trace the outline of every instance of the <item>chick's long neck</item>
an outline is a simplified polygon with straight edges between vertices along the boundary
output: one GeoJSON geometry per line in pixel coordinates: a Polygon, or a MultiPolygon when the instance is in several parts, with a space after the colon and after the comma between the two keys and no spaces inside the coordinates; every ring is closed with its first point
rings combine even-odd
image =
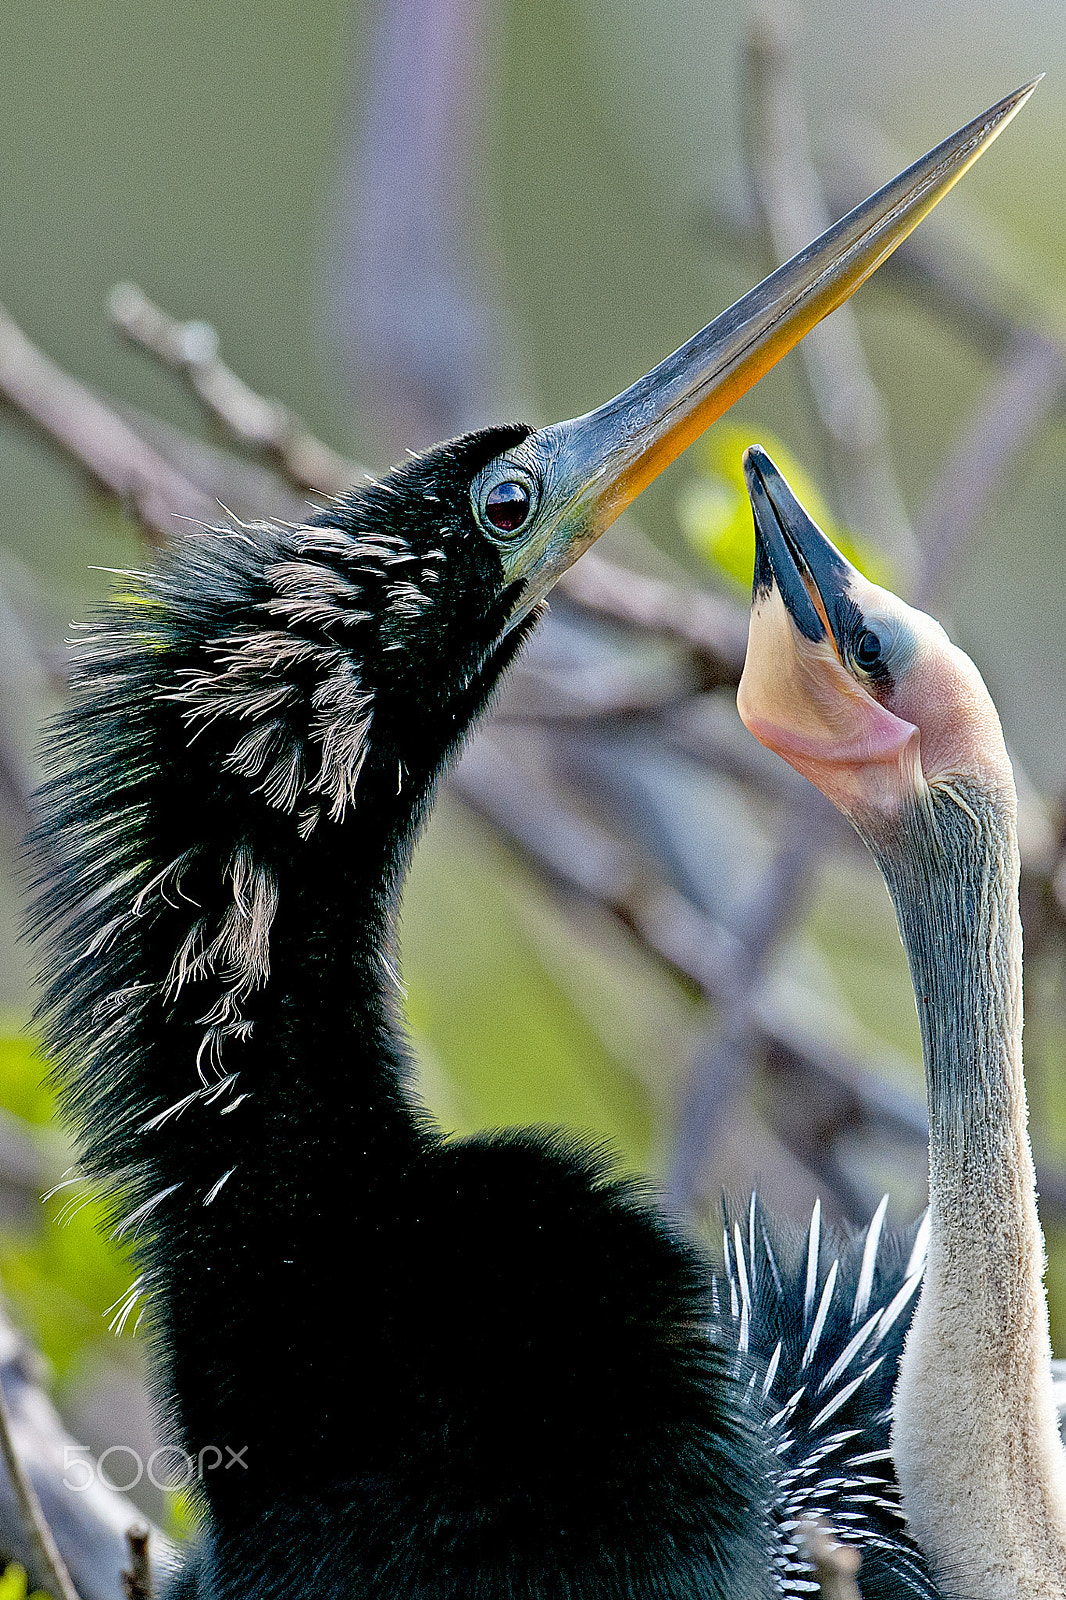
{"type": "Polygon", "coordinates": [[[1022,946],[1018,899],[1019,866],[1014,797],[972,781],[956,780],[928,789],[890,824],[859,821],[890,888],[910,965],[922,1035],[930,1119],[930,1240],[924,1285],[902,1365],[895,1403],[893,1452],[911,1527],[951,1593],[989,1600],[1066,1594],[1066,1469],[1051,1390],[1043,1241],[1038,1220],[1022,1066],[1022,946]]]}

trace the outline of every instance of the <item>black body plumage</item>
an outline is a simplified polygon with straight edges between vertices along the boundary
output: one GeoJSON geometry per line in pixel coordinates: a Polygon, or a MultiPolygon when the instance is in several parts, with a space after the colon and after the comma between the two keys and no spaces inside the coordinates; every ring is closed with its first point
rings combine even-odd
{"type": "MultiPolygon", "coordinates": [[[[863,1595],[934,1593],[896,1515],[884,1420],[909,1303],[876,1351],[882,1361],[842,1401],[828,1434],[813,1425],[831,1397],[873,1359],[867,1351],[819,1388],[847,1341],[862,1241],[843,1253],[813,1366],[796,1248],[774,1240],[771,1271],[759,1213],[751,1221],[754,1255],[721,1278],[640,1189],[565,1138],[533,1133],[445,1143],[412,1097],[390,952],[395,897],[436,783],[533,623],[505,629],[519,596],[471,511],[470,483],[481,467],[527,434],[517,427],[473,435],[410,461],[296,528],[263,526],[188,535],[151,573],[133,576],[79,643],[71,703],[53,738],[54,774],[42,795],[42,884],[35,919],[45,986],[42,1023],[87,1175],[111,1194],[116,1226],[129,1241],[147,1300],[164,1434],[197,1461],[230,1461],[203,1474],[204,1535],[178,1586],[201,1600],[459,1599],[732,1600],[803,1591],[804,1572],[790,1563],[790,1524],[809,1507],[835,1526],[871,1529],[863,1595]]],[[[871,1286],[871,1313],[903,1286],[906,1250],[881,1245],[871,1286]]],[[[819,1297],[829,1270],[824,1240],[815,1255],[819,1297]]]]}
{"type": "Polygon", "coordinates": [[[775,1458],[771,1503],[776,1593],[800,1596],[818,1588],[795,1535],[802,1524],[817,1518],[861,1552],[860,1585],[863,1600],[930,1600],[938,1594],[924,1559],[906,1532],[889,1446],[893,1389],[924,1266],[927,1224],[905,1231],[883,1230],[884,1201],[863,1232],[844,1232],[824,1225],[816,1202],[807,1232],[767,1216],[754,1195],[743,1212],[726,1213],[722,1242],[724,1274],[714,1276],[712,1315],[718,1338],[729,1336],[756,1372],[764,1436],[775,1458]]]}

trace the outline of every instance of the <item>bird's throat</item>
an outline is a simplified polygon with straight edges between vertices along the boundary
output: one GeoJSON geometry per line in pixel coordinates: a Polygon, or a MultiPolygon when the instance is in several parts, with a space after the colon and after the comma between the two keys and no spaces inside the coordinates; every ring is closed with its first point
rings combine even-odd
{"type": "MultiPolygon", "coordinates": [[[[929,1100],[932,1201],[967,1178],[970,1167],[986,1173],[1016,1159],[1020,1141],[1028,1148],[1022,1057],[1021,930],[1018,906],[1019,865],[1013,804],[976,784],[958,780],[926,789],[893,818],[858,819],[858,825],[876,857],[891,894],[910,967],[921,1031],[929,1100]]],[[[982,1196],[974,1193],[969,1203],[982,1204],[982,1196]]]]}
{"type": "Polygon", "coordinates": [[[949,1592],[1002,1600],[1066,1593],[1066,1470],[1051,1391],[1043,1241],[1037,1216],[1021,1054],[1022,978],[1016,823],[1013,798],[972,781],[936,784],[893,821],[857,819],[890,888],[910,966],[922,1035],[930,1120],[930,1241],[924,1286],[900,1371],[893,1434],[894,1456],[912,1529],[949,1592]]]}

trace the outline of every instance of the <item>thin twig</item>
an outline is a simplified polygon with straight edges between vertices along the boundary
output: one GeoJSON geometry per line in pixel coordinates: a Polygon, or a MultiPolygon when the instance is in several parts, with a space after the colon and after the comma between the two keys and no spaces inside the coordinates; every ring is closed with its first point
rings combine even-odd
{"type": "Polygon", "coordinates": [[[21,1517],[40,1564],[40,1576],[53,1595],[53,1600],[80,1600],[58,1548],[33,1486],[23,1468],[13,1442],[10,1413],[2,1385],[0,1385],[0,1447],[15,1493],[21,1517]]]}
{"type": "MultiPolygon", "coordinates": [[[[148,417],[142,426],[157,429],[164,453],[149,449],[115,412],[48,362],[6,318],[0,324],[0,353],[28,355],[19,381],[11,381],[11,363],[0,362],[0,392],[35,418],[42,431],[102,487],[121,494],[111,467],[112,424],[119,422],[123,446],[132,438],[142,477],[139,485],[156,505],[172,496],[185,504],[207,501],[195,479],[203,474],[198,452],[206,448],[148,417]],[[54,410],[36,403],[42,388],[60,401],[54,410]],[[104,423],[102,444],[93,430],[100,419],[104,423]]],[[[715,597],[624,569],[591,554],[573,570],[569,599],[584,610],[686,648],[703,682],[734,683],[742,662],[744,624],[740,609],[715,597]]],[[[749,956],[733,937],[674,891],[638,875],[629,885],[597,886],[592,892],[656,954],[719,1003],[749,1005],[758,989],[749,956]],[[747,992],[739,973],[749,971],[747,992]]],[[[541,868],[565,879],[545,842],[559,819],[547,811],[538,824],[502,815],[498,804],[484,804],[485,784],[472,802],[528,847],[531,826],[538,839],[531,851],[541,868]]],[[[732,1031],[738,1039],[751,1039],[753,1048],[774,1047],[761,1019],[752,1030],[738,1011],[732,1031]]],[[[778,1070],[803,1073],[810,1070],[784,1045],[777,1051],[778,1070]]],[[[174,516],[147,522],[139,499],[142,523],[154,537],[181,527],[174,516]]],[[[1056,1172],[1049,1172],[1044,1192],[1066,1208],[1066,1186],[1056,1172]]],[[[774,938],[781,931],[785,911],[764,907],[767,929],[774,938]]],[[[265,478],[248,489],[251,498],[285,492],[265,478]]],[[[213,485],[227,461],[213,453],[210,465],[213,485]]],[[[251,508],[261,514],[278,514],[280,507],[267,504],[251,508]]],[[[716,767],[721,764],[709,750],[704,753],[716,767]]],[[[570,826],[577,820],[561,813],[570,826]]],[[[218,520],[213,502],[210,520],[218,520]]]]}
{"type": "Polygon", "coordinates": [[[704,688],[738,682],[743,665],[747,638],[747,617],[738,606],[705,590],[688,588],[626,569],[592,551],[587,553],[560,580],[557,591],[588,614],[599,616],[683,646],[690,652],[704,688]]]}
{"type": "MultiPolygon", "coordinates": [[[[152,302],[136,285],[118,285],[111,296],[111,317],[124,334],[165,365],[185,376],[211,417],[222,425],[237,443],[269,454],[292,484],[335,495],[362,480],[365,470],[356,462],[338,455],[312,435],[286,407],[255,392],[219,358],[216,332],[201,320],[180,323],[152,302]]],[[[557,591],[582,610],[682,645],[691,653],[703,687],[739,680],[746,645],[747,620],[738,607],[718,596],[631,571],[592,552],[562,578],[557,591]]],[[[156,432],[162,456],[179,460],[191,477],[217,485],[220,463],[202,446],[152,418],[137,418],[142,429],[156,432]]],[[[247,497],[261,487],[239,479],[247,497]]],[[[258,514],[273,514],[266,505],[258,514]]]]}
{"type": "Polygon", "coordinates": [[[838,1543],[823,1523],[816,1520],[802,1523],[797,1530],[797,1540],[813,1567],[823,1600],[860,1600],[860,1592],[856,1581],[860,1566],[860,1554],[855,1548],[838,1543]]]}
{"type": "Polygon", "coordinates": [[[28,339],[15,322],[0,308],[0,397],[31,421],[87,473],[96,486],[117,498],[153,543],[173,537],[179,515],[200,522],[217,519],[217,508],[192,484],[149,447],[115,411],[89,389],[65,373],[28,339]]]}
{"type": "Polygon", "coordinates": [[[591,819],[567,809],[547,789],[532,786],[529,773],[484,735],[472,743],[452,778],[452,790],[536,862],[559,886],[600,903],[680,976],[720,1003],[735,991],[742,971],[743,948],[737,938],[659,879],[628,841],[617,839],[591,819]]]}
{"type": "MultiPolygon", "coordinates": [[[[991,355],[1020,329],[1049,325],[1049,334],[1059,320],[1054,290],[1045,303],[1040,297],[1040,285],[1047,281],[1046,265],[1037,251],[1027,251],[1019,233],[997,224],[975,202],[972,188],[954,198],[950,206],[936,209],[885,264],[888,281],[901,281],[919,289],[923,306],[952,321],[991,355]]],[[[860,202],[886,171],[900,170],[905,154],[880,128],[857,116],[842,118],[829,128],[828,181],[835,215],[842,215],[860,202]]]]}
{"type": "Polygon", "coordinates": [[[298,417],[281,402],[258,394],[220,358],[218,333],[204,320],[180,322],[169,316],[132,283],[121,283],[114,288],[109,301],[113,323],[134,343],[165,365],[180,373],[211,417],[242,447],[272,459],[292,485],[328,496],[339,494],[360,480],[360,469],[314,437],[298,417]]]}
{"type": "MultiPolygon", "coordinates": [[[[166,366],[183,374],[208,412],[241,445],[270,455],[296,487],[316,487],[325,494],[337,494],[363,479],[365,469],[322,444],[283,404],[260,395],[219,358],[217,333],[204,321],[179,322],[156,305],[135,284],[119,284],[111,294],[111,318],[125,335],[166,366]]],[[[588,614],[598,615],[685,646],[692,655],[704,687],[739,679],[746,642],[746,619],[736,605],[706,591],[687,590],[663,580],[632,572],[591,552],[560,581],[558,592],[588,614]]],[[[159,430],[163,455],[175,453],[182,438],[177,430],[144,418],[144,426],[159,430]]],[[[184,454],[196,478],[201,447],[189,440],[184,454]]]]}
{"type": "Polygon", "coordinates": [[[149,1553],[149,1543],[150,1535],[148,1527],[142,1524],[136,1524],[128,1529],[126,1535],[131,1565],[122,1571],[122,1583],[125,1600],[153,1600],[154,1590],[149,1553]]]}
{"type": "MultiPolygon", "coordinates": [[[[890,453],[885,409],[866,361],[853,308],[847,304],[806,336],[800,350],[812,400],[821,423],[846,520],[884,548],[905,583],[915,578],[922,558],[901,497],[890,453]]],[[[743,98],[749,112],[746,125],[749,155],[765,227],[780,260],[790,257],[831,224],[830,212],[813,162],[804,107],[792,72],[791,27],[780,5],[765,6],[751,31],[748,47],[749,93],[743,98]]]]}
{"type": "MultiPolygon", "coordinates": [[[[702,1195],[704,1176],[730,1101],[747,1090],[761,1037],[755,1009],[773,949],[803,900],[810,870],[828,838],[823,803],[811,793],[800,802],[798,818],[790,818],[788,837],[764,878],[752,916],[746,919],[741,982],[728,997],[718,1024],[696,1056],[677,1121],[667,1183],[668,1196],[678,1207],[692,1207],[702,1195]]],[[[888,451],[883,409],[866,365],[853,315],[847,307],[804,341],[803,356],[815,412],[821,423],[847,513],[887,549],[903,572],[912,573],[918,565],[917,548],[902,505],[888,451]]],[[[751,165],[767,231],[780,258],[788,257],[828,224],[828,211],[811,161],[803,107],[792,81],[779,12],[766,10],[753,30],[749,44],[748,139],[751,165]]]]}
{"type": "Polygon", "coordinates": [[[114,401],[116,411],[169,464],[198,487],[216,507],[221,505],[243,520],[266,520],[300,523],[316,505],[310,494],[293,488],[270,465],[236,454],[234,450],[190,436],[183,430],[139,408],[114,401]]]}
{"type": "MultiPolygon", "coordinates": [[[[816,1040],[810,1019],[791,1018],[766,1002],[760,987],[748,994],[749,954],[737,937],[660,878],[629,840],[615,838],[592,819],[567,809],[552,792],[532,781],[528,771],[484,736],[472,742],[450,782],[453,792],[485,819],[563,893],[581,898],[615,918],[653,958],[720,1007],[748,997],[736,1013],[738,1028],[749,1030],[743,1041],[756,1053],[765,1054],[775,1074],[793,1076],[799,1100],[813,1095],[821,1106],[835,1105],[838,1131],[867,1125],[908,1146],[925,1140],[925,1111],[918,1098],[885,1087],[876,1073],[816,1040]]],[[[778,1128],[801,1156],[792,1126],[778,1128]]],[[[700,1185],[685,1172],[687,1198],[700,1185]]],[[[700,1166],[693,1154],[692,1173],[700,1166]]]]}
{"type": "MultiPolygon", "coordinates": [[[[96,487],[118,498],[154,544],[181,533],[186,522],[218,523],[227,458],[152,417],[129,412],[130,421],[51,361],[6,314],[0,311],[0,397],[36,424],[44,436],[87,474],[96,487]],[[137,428],[153,435],[157,444],[148,444],[137,428]]],[[[702,687],[738,681],[745,650],[746,622],[738,606],[712,594],[634,572],[591,552],[560,581],[559,592],[582,610],[679,645],[690,651],[702,687]]],[[[300,509],[279,489],[274,493],[268,480],[252,480],[241,462],[233,462],[237,506],[255,515],[291,518],[300,509]]],[[[181,345],[181,325],[144,299],[144,346],[175,368],[182,362],[165,356],[164,349],[181,345]],[[158,348],[148,340],[148,326],[154,325],[158,348]]],[[[299,447],[306,460],[331,460],[332,491],[360,482],[365,470],[357,463],[338,456],[304,430],[299,447]]],[[[251,411],[272,405],[230,374],[245,394],[251,411]]],[[[302,484],[306,476],[293,471],[292,478],[302,484]]],[[[130,337],[136,319],[129,308],[130,337]]]]}
{"type": "MultiPolygon", "coordinates": [[[[1020,327],[1042,325],[1047,319],[1033,293],[1033,284],[1041,281],[1038,264],[1019,260],[1018,239],[999,230],[973,205],[972,197],[953,199],[951,208],[938,209],[894,251],[878,270],[878,282],[916,293],[924,309],[957,326],[987,354],[995,355],[1020,327]]],[[[829,127],[824,169],[824,185],[832,221],[854,208],[883,181],[885,173],[900,170],[906,163],[906,154],[867,120],[852,116],[829,127]]],[[[754,267],[755,248],[765,233],[765,216],[740,177],[721,185],[711,199],[700,230],[730,243],[734,255],[743,250],[751,253],[754,267]]]]}
{"type": "Polygon", "coordinates": [[[981,404],[970,419],[962,435],[942,464],[918,523],[926,564],[914,603],[926,605],[938,594],[946,571],[962,545],[973,534],[979,514],[1009,464],[1062,399],[1066,388],[1066,346],[1034,332],[1019,332],[1011,342],[1001,366],[995,372],[981,404]]]}

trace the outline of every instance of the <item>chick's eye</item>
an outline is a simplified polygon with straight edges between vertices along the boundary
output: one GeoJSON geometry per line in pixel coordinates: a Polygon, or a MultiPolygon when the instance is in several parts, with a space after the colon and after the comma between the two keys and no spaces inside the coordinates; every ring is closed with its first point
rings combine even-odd
{"type": "Polygon", "coordinates": [[[531,497],[526,486],[516,481],[508,480],[494,485],[484,499],[484,514],[488,522],[501,532],[511,533],[520,529],[530,515],[531,497]]]}
{"type": "Polygon", "coordinates": [[[883,646],[880,636],[873,629],[865,629],[859,637],[854,652],[854,659],[861,668],[869,669],[876,665],[881,658],[883,646]]]}

